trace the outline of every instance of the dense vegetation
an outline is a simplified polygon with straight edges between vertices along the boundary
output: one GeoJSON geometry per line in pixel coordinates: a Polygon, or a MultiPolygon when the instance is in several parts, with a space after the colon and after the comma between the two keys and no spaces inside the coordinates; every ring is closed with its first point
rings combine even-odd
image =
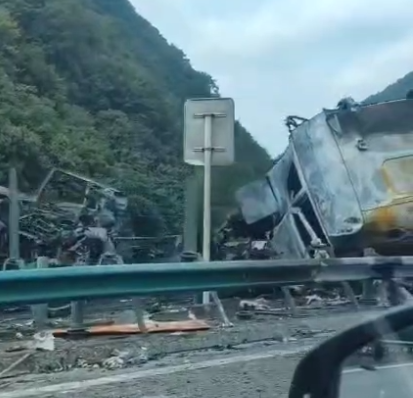
{"type": "MultiPolygon", "coordinates": [[[[134,233],[148,235],[179,232],[182,222],[184,181],[190,170],[182,163],[182,108],[186,98],[219,95],[219,90],[211,76],[194,70],[183,52],[167,42],[153,26],[137,14],[127,0],[0,0],[0,183],[7,181],[6,170],[12,162],[18,166],[21,190],[30,191],[36,188],[48,169],[55,166],[75,171],[115,185],[131,195],[131,209],[134,221],[134,233]]],[[[216,173],[213,202],[223,208],[231,207],[234,189],[265,172],[271,163],[270,157],[241,125],[236,125],[236,153],[237,163],[216,173]]]]}
{"type": "Polygon", "coordinates": [[[408,92],[413,89],[413,72],[412,72],[399,79],[394,83],[389,85],[385,89],[380,92],[370,96],[363,102],[367,103],[375,103],[385,101],[390,101],[405,98],[408,92]]]}

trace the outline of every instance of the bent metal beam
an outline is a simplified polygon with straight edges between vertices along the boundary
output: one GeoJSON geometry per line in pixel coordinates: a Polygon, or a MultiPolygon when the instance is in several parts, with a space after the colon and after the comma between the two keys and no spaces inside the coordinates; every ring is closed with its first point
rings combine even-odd
{"type": "Polygon", "coordinates": [[[323,260],[283,260],[181,263],[150,264],[68,267],[52,269],[5,271],[0,273],[0,304],[31,304],[61,300],[75,300],[125,296],[152,295],[170,293],[215,290],[272,285],[276,286],[304,284],[311,281],[328,282],[350,280],[381,279],[391,277],[413,277],[413,257],[369,258],[360,258],[331,259],[323,260]]]}

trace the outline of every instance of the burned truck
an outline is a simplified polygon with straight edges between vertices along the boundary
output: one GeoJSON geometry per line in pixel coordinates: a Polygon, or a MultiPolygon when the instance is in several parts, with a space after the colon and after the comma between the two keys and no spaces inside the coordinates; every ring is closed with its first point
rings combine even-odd
{"type": "MultiPolygon", "coordinates": [[[[321,249],[330,256],[341,257],[360,257],[367,250],[373,250],[379,255],[413,255],[413,100],[406,99],[363,106],[348,98],[339,102],[335,109],[325,110],[310,119],[291,116],[285,120],[289,133],[289,145],[263,179],[249,184],[238,190],[236,197],[245,233],[256,240],[266,238],[278,258],[313,258],[321,249]]],[[[242,231],[238,215],[237,229],[242,231]]]]}

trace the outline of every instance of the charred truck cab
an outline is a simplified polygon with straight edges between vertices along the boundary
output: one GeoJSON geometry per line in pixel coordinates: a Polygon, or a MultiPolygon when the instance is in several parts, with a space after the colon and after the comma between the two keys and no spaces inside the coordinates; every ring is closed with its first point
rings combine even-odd
{"type": "Polygon", "coordinates": [[[268,234],[273,249],[281,258],[313,257],[321,246],[333,257],[362,256],[365,249],[372,248],[379,255],[413,255],[413,100],[409,99],[370,105],[361,105],[348,98],[339,102],[336,109],[323,111],[311,119],[305,119],[292,116],[287,118],[286,123],[290,133],[288,147],[263,179],[249,184],[238,190],[236,198],[245,223],[252,230],[268,234]]]}

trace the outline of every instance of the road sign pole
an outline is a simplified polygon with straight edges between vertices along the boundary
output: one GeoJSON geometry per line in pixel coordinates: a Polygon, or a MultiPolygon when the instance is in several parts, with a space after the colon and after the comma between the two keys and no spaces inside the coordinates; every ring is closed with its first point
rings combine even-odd
{"type": "MultiPolygon", "coordinates": [[[[204,261],[209,262],[210,260],[211,232],[211,185],[212,163],[212,115],[205,115],[204,118],[204,186],[203,226],[203,257],[204,261]]],[[[210,300],[210,296],[209,292],[203,292],[202,300],[203,304],[209,304],[210,300]]]]}
{"type": "MultiPolygon", "coordinates": [[[[233,164],[234,160],[234,104],[232,98],[197,98],[186,100],[184,108],[184,162],[197,167],[202,166],[204,170],[203,211],[203,234],[202,254],[204,262],[211,262],[211,182],[212,166],[227,166],[233,164]]],[[[224,324],[230,325],[221,304],[218,295],[212,291],[202,293],[202,304],[208,304],[215,301],[223,314],[224,324]]]]}

